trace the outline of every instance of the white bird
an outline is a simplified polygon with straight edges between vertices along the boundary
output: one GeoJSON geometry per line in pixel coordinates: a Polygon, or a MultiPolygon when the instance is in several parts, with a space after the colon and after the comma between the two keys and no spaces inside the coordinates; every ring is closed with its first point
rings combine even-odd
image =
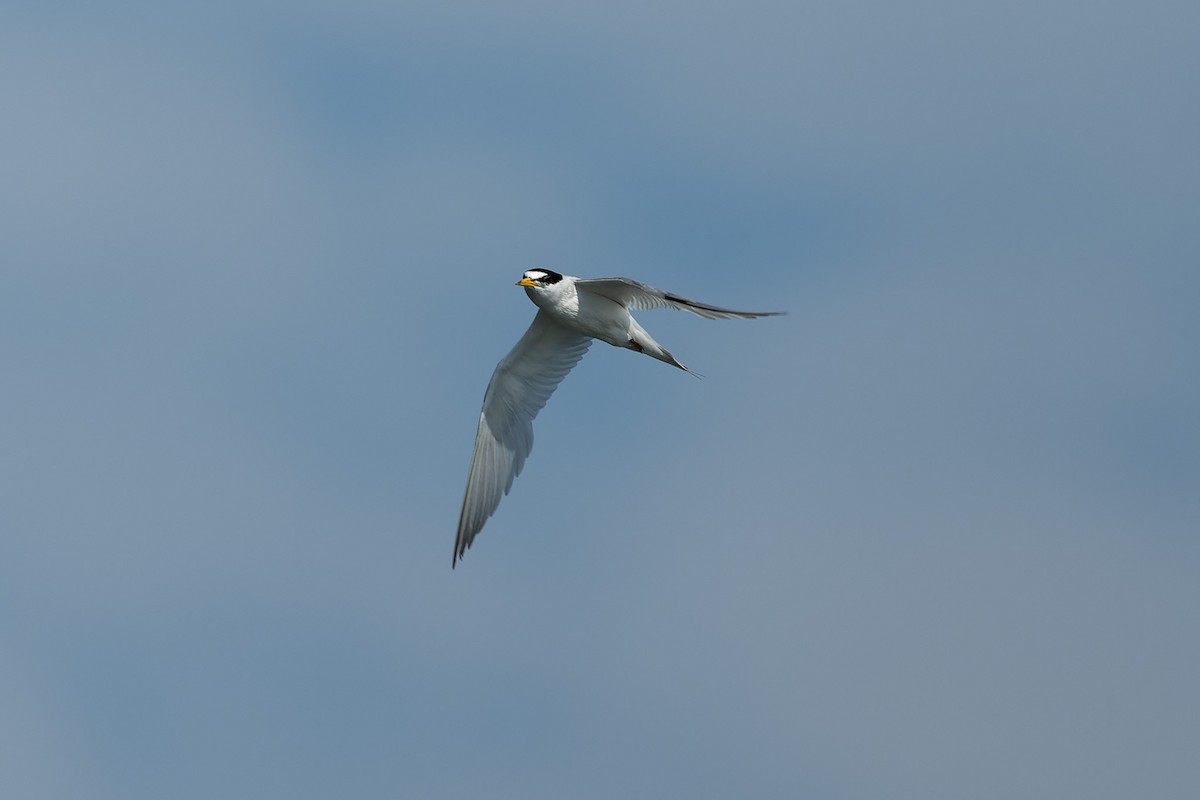
{"type": "Polygon", "coordinates": [[[518,282],[539,310],[529,329],[497,367],[486,390],[457,531],[452,568],[470,546],[520,472],[533,446],[533,420],[568,372],[578,363],[594,339],[643,353],[685,371],[691,372],[634,320],[629,310],[664,308],[689,311],[707,319],[746,319],[777,315],[783,312],[740,312],[701,303],[625,278],[583,279],[544,269],[527,270],[518,282]]]}

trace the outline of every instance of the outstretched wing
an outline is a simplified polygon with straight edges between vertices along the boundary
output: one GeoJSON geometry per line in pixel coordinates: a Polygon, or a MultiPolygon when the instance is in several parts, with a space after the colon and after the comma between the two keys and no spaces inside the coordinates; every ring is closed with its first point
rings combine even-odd
{"type": "Polygon", "coordinates": [[[577,289],[603,296],[629,309],[642,310],[665,308],[688,311],[708,319],[748,319],[778,315],[785,312],[747,312],[731,310],[702,303],[626,278],[605,278],[601,279],[580,279],[576,281],[577,289]]]}
{"type": "Polygon", "coordinates": [[[452,566],[462,557],[486,522],[496,510],[503,495],[507,494],[533,446],[533,421],[562,380],[584,355],[592,340],[555,322],[540,309],[530,327],[507,356],[499,362],[486,391],[459,521],[452,566]]]}

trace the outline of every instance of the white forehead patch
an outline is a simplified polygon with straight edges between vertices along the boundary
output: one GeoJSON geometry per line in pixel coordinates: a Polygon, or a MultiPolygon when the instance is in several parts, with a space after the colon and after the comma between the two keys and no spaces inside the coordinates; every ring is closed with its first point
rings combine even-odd
{"type": "Polygon", "coordinates": [[[524,276],[534,281],[540,281],[545,279],[549,274],[542,270],[535,269],[533,270],[529,270],[524,273],[524,276]]]}

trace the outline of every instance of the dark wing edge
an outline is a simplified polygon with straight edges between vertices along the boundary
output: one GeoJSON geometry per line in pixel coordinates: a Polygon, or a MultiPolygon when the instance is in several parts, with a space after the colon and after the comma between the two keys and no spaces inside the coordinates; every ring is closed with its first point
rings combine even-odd
{"type": "Polygon", "coordinates": [[[576,285],[614,301],[628,308],[646,310],[661,308],[689,311],[707,319],[752,319],[773,316],[786,315],[786,312],[750,312],[733,310],[700,302],[644,284],[633,279],[619,278],[581,279],[576,281],[576,285]]]}

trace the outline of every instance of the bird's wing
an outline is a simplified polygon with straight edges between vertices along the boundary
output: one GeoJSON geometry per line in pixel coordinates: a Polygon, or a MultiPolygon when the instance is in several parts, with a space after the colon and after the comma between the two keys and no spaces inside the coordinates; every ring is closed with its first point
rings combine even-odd
{"type": "Polygon", "coordinates": [[[629,309],[643,309],[668,308],[688,311],[708,319],[747,319],[778,315],[784,312],[746,312],[731,310],[702,303],[626,278],[605,278],[601,279],[577,279],[576,284],[577,289],[603,296],[629,309]]]}
{"type": "Polygon", "coordinates": [[[591,338],[561,326],[540,309],[528,330],[506,357],[499,362],[486,391],[459,521],[452,565],[462,557],[486,522],[496,510],[503,495],[507,494],[533,446],[533,420],[562,380],[582,357],[591,343],[591,338]]]}

